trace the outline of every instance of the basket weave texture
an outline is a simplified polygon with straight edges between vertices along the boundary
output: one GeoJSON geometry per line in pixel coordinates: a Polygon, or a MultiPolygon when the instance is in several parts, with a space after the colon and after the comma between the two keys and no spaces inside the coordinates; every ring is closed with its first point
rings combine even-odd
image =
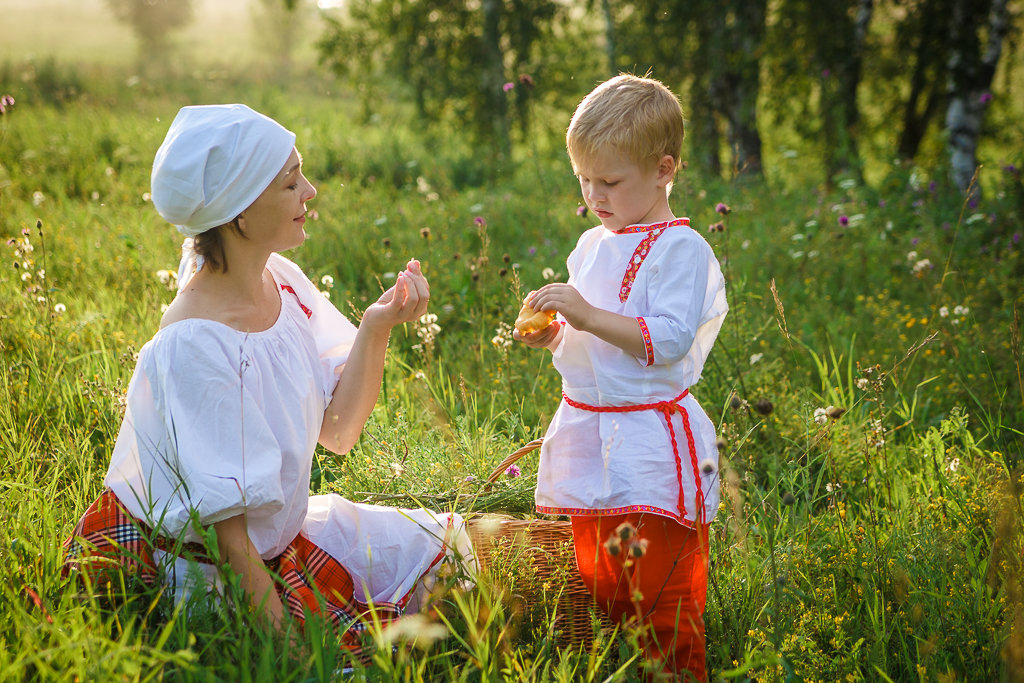
{"type": "MultiPolygon", "coordinates": [[[[554,627],[562,644],[588,644],[593,639],[596,619],[602,631],[612,629],[611,623],[596,604],[583,582],[576,567],[570,522],[547,518],[516,519],[506,515],[486,514],[469,519],[468,529],[482,570],[491,570],[496,573],[510,564],[517,564],[524,578],[508,588],[525,602],[527,609],[533,610],[543,605],[554,617],[554,627]]],[[[536,439],[510,455],[494,469],[487,481],[494,481],[503,474],[508,466],[541,445],[542,439],[536,439]]]]}

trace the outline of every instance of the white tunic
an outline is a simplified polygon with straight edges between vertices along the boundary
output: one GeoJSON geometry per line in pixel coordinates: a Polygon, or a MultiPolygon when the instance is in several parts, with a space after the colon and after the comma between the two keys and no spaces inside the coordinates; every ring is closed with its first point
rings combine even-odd
{"type": "MultiPolygon", "coordinates": [[[[618,234],[599,226],[584,233],[567,261],[569,281],[591,305],[625,316],[640,318],[649,333],[646,358],[638,358],[592,335],[565,325],[563,339],[553,353],[553,362],[562,377],[563,393],[574,401],[592,406],[629,406],[671,400],[697,382],[728,309],[722,272],[709,244],[682,219],[668,223],[631,227],[618,234]]],[[[540,513],[583,515],[649,512],[670,516],[692,527],[699,500],[683,415],[671,414],[681,465],[684,511],[680,510],[676,460],[665,414],[659,410],[595,413],[570,406],[563,399],[552,420],[541,451],[536,503],[540,513]]],[[[709,474],[700,474],[705,523],[714,516],[720,501],[715,428],[696,399],[690,394],[679,402],[689,419],[698,464],[710,459],[715,469],[709,474]]]]}
{"type": "MultiPolygon", "coordinates": [[[[455,528],[450,538],[468,558],[470,552],[457,515],[439,515],[423,510],[403,510],[356,504],[336,495],[309,496],[312,459],[326,409],[355,338],[356,328],[323,296],[294,263],[274,253],[267,264],[282,294],[280,318],[265,332],[245,333],[209,319],[185,319],[160,330],[141,350],[127,394],[127,407],[105,482],[132,514],[159,529],[164,537],[198,542],[202,527],[246,512],[250,541],[265,560],[278,556],[300,532],[335,558],[352,574],[359,600],[401,604],[442,549],[450,516],[455,528]]],[[[179,589],[195,566],[158,552],[156,557],[175,565],[167,576],[179,589]]],[[[207,581],[216,581],[216,568],[200,565],[207,581]]]]}

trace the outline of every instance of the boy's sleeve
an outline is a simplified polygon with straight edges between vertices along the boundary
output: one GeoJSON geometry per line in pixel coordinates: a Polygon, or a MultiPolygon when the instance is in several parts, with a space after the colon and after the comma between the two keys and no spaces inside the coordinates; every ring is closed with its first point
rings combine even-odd
{"type": "Polygon", "coordinates": [[[645,342],[646,357],[637,359],[642,365],[669,364],[682,360],[699,341],[699,361],[702,365],[720,328],[727,308],[724,291],[724,280],[717,262],[709,246],[702,240],[696,243],[687,241],[668,251],[665,257],[650,265],[648,277],[646,314],[636,317],[645,342]]]}

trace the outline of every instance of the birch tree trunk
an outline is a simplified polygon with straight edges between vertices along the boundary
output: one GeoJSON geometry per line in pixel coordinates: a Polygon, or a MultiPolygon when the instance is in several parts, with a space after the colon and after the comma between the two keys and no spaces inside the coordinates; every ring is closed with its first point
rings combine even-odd
{"type": "Polygon", "coordinates": [[[980,187],[971,183],[978,165],[977,148],[984,120],[984,113],[991,96],[989,91],[1002,49],[1002,44],[1009,27],[1009,14],[1006,0],[994,0],[990,3],[987,20],[987,42],[983,51],[978,32],[985,20],[984,9],[979,9],[977,0],[955,0],[952,16],[952,37],[949,61],[950,77],[946,123],[952,180],[961,191],[970,192],[972,200],[980,197],[980,187]]]}

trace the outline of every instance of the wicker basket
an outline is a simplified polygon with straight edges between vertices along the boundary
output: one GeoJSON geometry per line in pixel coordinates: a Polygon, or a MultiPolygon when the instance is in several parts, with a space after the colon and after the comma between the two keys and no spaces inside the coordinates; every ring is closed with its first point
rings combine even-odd
{"type": "MultiPolygon", "coordinates": [[[[501,573],[509,573],[514,585],[508,586],[515,597],[521,599],[528,610],[545,609],[553,616],[559,642],[563,644],[589,644],[595,632],[595,619],[601,630],[611,629],[611,623],[594,602],[577,571],[574,555],[570,522],[547,518],[516,519],[505,515],[486,514],[470,518],[468,528],[481,568],[500,578],[501,573]]],[[[543,439],[536,439],[511,454],[496,467],[487,479],[493,483],[515,462],[541,445],[543,439]]]]}

